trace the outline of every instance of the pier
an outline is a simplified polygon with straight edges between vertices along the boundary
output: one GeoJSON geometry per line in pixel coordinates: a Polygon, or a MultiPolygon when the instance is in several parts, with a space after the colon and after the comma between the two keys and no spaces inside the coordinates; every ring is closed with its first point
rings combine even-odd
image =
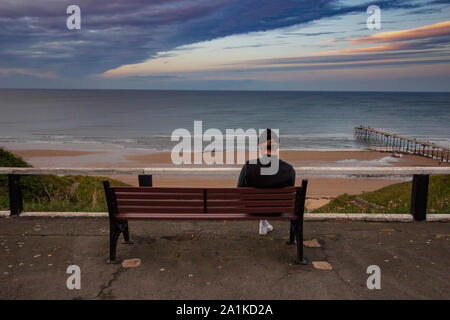
{"type": "Polygon", "coordinates": [[[404,153],[418,155],[437,160],[441,162],[449,162],[449,158],[450,148],[445,146],[438,145],[427,141],[423,141],[398,135],[398,134],[386,132],[378,129],[364,126],[357,126],[355,129],[355,138],[358,140],[375,144],[383,147],[383,151],[404,153]]]}

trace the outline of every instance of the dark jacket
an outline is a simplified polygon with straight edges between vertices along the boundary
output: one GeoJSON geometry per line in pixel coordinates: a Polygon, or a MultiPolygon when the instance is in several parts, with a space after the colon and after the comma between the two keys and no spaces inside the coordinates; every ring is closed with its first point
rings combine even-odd
{"type": "Polygon", "coordinates": [[[246,187],[269,188],[280,188],[295,185],[295,171],[291,165],[284,161],[280,159],[279,162],[279,168],[278,172],[274,175],[261,175],[261,167],[269,167],[271,164],[265,165],[261,164],[258,158],[257,164],[250,164],[248,160],[243,167],[240,174],[238,183],[237,187],[246,187]]]}

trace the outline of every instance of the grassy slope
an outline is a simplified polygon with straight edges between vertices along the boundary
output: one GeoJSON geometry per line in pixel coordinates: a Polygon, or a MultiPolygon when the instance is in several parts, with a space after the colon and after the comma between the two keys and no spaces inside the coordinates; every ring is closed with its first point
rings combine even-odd
{"type": "MultiPolygon", "coordinates": [[[[107,211],[102,182],[103,177],[76,176],[36,175],[29,175],[27,176],[21,176],[21,181],[24,200],[24,211],[89,211],[91,212],[107,211]]],[[[30,167],[30,165],[18,157],[0,148],[0,167],[30,167]]],[[[8,187],[7,175],[0,175],[0,209],[6,210],[9,208],[8,187]]],[[[119,181],[110,179],[112,185],[126,185],[119,181]]]]}
{"type": "MultiPolygon", "coordinates": [[[[409,213],[410,209],[412,182],[405,182],[388,186],[372,192],[369,192],[358,195],[352,195],[344,194],[339,196],[326,205],[313,211],[314,212],[347,213],[409,213]],[[382,207],[383,208],[379,208],[358,204],[355,200],[355,196],[382,207]]],[[[430,176],[427,211],[429,213],[450,213],[450,175],[430,176]]]]}

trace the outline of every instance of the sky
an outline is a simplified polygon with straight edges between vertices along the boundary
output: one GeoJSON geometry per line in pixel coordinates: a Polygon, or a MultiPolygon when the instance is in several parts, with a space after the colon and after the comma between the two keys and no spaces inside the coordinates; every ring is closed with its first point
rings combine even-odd
{"type": "Polygon", "coordinates": [[[1,0],[0,5],[0,88],[119,89],[240,90],[317,90],[340,91],[450,91],[450,0],[399,1],[395,0],[367,1],[351,0],[79,0],[1,0]],[[80,29],[68,29],[66,21],[72,15],[67,13],[67,7],[74,4],[80,7],[80,29]],[[373,13],[366,10],[373,4],[380,8],[380,29],[368,28],[367,21],[373,13]]]}

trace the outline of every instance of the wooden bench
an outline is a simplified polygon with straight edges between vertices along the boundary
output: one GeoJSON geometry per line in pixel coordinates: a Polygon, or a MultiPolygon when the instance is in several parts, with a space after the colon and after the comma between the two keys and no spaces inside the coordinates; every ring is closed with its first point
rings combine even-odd
{"type": "Polygon", "coordinates": [[[303,221],[307,184],[307,180],[302,180],[302,187],[289,187],[272,189],[258,188],[178,188],[156,187],[111,187],[109,181],[103,181],[109,214],[110,228],[110,244],[109,263],[117,263],[116,256],[116,249],[119,236],[122,232],[126,243],[131,243],[128,224],[128,220],[258,220],[262,219],[273,220],[290,220],[290,235],[288,244],[297,244],[297,263],[305,264],[306,262],[303,256],[303,221]]]}

